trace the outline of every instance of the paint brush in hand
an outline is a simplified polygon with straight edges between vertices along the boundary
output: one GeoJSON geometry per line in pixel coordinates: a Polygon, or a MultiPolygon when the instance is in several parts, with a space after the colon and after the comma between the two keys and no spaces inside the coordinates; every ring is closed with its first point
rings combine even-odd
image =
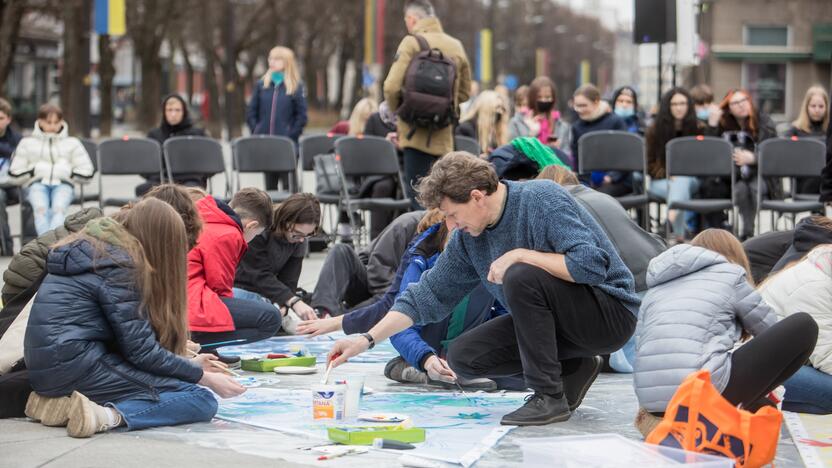
{"type": "MultiPolygon", "coordinates": [[[[462,387],[458,381],[458,376],[452,381],[457,387],[461,393],[472,405],[476,406],[475,402],[469,397],[462,387]]],[[[446,363],[443,359],[439,359],[440,364],[446,369],[453,372],[446,363]]]]}
{"type": "Polygon", "coordinates": [[[328,382],[330,373],[332,369],[332,362],[336,359],[342,354],[338,353],[337,353],[331,357],[328,363],[327,368],[323,377],[322,376],[321,384],[327,384],[328,382]]]}
{"type": "MultiPolygon", "coordinates": [[[[217,362],[213,360],[209,360],[209,363],[216,368],[221,370],[226,373],[235,377],[242,377],[242,375],[226,367],[221,366],[217,362]]],[[[199,354],[189,349],[188,351],[193,357],[197,357],[199,354]]]]}

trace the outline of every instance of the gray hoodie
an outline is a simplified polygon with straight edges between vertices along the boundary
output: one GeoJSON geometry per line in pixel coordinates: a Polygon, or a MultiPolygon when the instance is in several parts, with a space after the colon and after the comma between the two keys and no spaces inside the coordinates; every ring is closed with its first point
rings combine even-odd
{"type": "Polygon", "coordinates": [[[634,367],[634,387],[640,405],[650,412],[663,412],[682,380],[692,372],[702,369],[710,371],[713,384],[720,392],[724,390],[730,377],[731,353],[744,328],[755,336],[777,322],[776,315],[746,279],[746,272],[742,267],[728,262],[726,258],[716,252],[690,245],[678,245],[661,254],[650,262],[647,274],[648,291],[642,302],[636,333],[636,355],[634,367]]]}

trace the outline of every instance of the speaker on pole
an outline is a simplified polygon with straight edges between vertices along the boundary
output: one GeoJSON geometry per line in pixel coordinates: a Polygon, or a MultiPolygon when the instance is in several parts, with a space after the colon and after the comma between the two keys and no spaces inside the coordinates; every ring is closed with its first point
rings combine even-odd
{"type": "Polygon", "coordinates": [[[638,44],[649,43],[655,43],[676,42],[676,0],[635,0],[634,42],[638,44]]]}

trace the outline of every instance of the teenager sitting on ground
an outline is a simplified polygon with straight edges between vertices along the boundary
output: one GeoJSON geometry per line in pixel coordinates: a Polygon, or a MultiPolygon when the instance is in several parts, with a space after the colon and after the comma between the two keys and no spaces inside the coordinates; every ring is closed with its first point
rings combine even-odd
{"type": "Polygon", "coordinates": [[[400,297],[382,321],[361,337],[337,341],[331,352],[335,367],[379,342],[415,324],[429,324],[447,317],[454,306],[480,283],[510,312],[460,335],[449,347],[448,362],[455,373],[467,378],[522,377],[534,393],[523,407],[503,417],[503,425],[540,425],[567,420],[580,403],[598,372],[596,355],[612,352],[624,345],[634,331],[639,302],[634,290],[633,278],[599,224],[561,187],[548,181],[500,182],[491,164],[466,152],[452,152],[438,160],[427,177],[419,182],[419,198],[426,207],[440,208],[456,231],[434,267],[400,297]]]}
{"type": "Polygon", "coordinates": [[[814,318],[818,325],[819,331],[816,346],[807,363],[785,382],[786,393],[783,403],[784,410],[817,414],[832,414],[832,353],[832,244],[827,243],[814,248],[801,260],[786,266],[783,270],[771,276],[760,286],[759,291],[763,298],[776,312],[781,319],[791,316],[794,311],[806,312],[814,318]]]}
{"type": "Polygon", "coordinates": [[[294,326],[301,320],[309,320],[318,318],[314,310],[296,295],[298,281],[308,246],[307,239],[317,232],[321,217],[320,204],[313,194],[299,193],[292,195],[282,203],[275,207],[273,221],[270,229],[257,236],[249,243],[249,247],[237,268],[234,284],[234,296],[242,299],[265,300],[279,308],[283,317],[283,328],[289,332],[294,333],[294,326]]]}
{"type": "Polygon", "coordinates": [[[66,426],[71,437],[86,437],[121,426],[133,429],[208,421],[216,414],[217,402],[212,392],[195,384],[206,386],[222,397],[237,396],[246,390],[232,378],[219,372],[211,362],[214,356],[204,355],[191,359],[187,354],[186,279],[187,237],[183,220],[169,204],[148,198],[121,215],[122,224],[108,217],[90,222],[83,231],[64,240],[50,252],[48,264],[49,272],[33,305],[25,340],[25,355],[33,390],[26,407],[26,415],[49,426],[66,426]]]}
{"type": "Polygon", "coordinates": [[[248,300],[234,296],[232,291],[236,269],[247,248],[247,244],[271,225],[273,215],[271,198],[266,192],[253,188],[244,188],[235,194],[228,205],[210,196],[205,196],[195,203],[203,222],[203,231],[196,245],[188,254],[188,308],[189,322],[192,338],[197,343],[206,344],[240,339],[250,343],[272,337],[281,326],[281,316],[277,308],[261,300],[248,300]]]}
{"type": "Polygon", "coordinates": [[[810,315],[801,312],[792,315],[779,323],[773,311],[754,289],[747,259],[738,240],[727,230],[707,229],[694,238],[690,244],[679,244],[663,253],[650,263],[647,280],[649,289],[642,303],[636,335],[636,355],[633,380],[636,394],[641,408],[634,424],[645,437],[656,426],[679,385],[691,373],[701,369],[709,370],[713,385],[730,403],[751,411],[770,403],[766,396],[798,370],[812,353],[818,333],[817,325],[810,315]],[[747,332],[755,338],[735,350],[735,346],[747,332]]]}

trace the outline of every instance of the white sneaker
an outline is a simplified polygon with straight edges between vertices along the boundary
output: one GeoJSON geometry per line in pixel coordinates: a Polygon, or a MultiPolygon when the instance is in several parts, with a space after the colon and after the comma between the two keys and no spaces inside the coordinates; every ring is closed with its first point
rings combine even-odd
{"type": "Polygon", "coordinates": [[[296,335],[297,328],[299,324],[302,320],[300,318],[293,310],[289,310],[286,315],[282,319],[282,327],[285,332],[291,335],[296,335]]]}
{"type": "Polygon", "coordinates": [[[122,424],[123,421],[120,415],[112,409],[96,404],[80,393],[76,391],[71,395],[67,429],[68,435],[75,438],[87,438],[96,433],[108,431],[122,424]]]}

